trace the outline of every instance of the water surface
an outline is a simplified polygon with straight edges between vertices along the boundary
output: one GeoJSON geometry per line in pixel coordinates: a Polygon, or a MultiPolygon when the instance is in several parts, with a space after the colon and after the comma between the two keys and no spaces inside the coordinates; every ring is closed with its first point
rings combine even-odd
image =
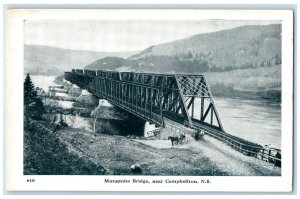
{"type": "Polygon", "coordinates": [[[263,145],[267,145],[271,144],[271,147],[281,148],[281,107],[280,103],[270,103],[266,101],[252,100],[246,100],[223,98],[215,98],[214,100],[223,126],[226,132],[231,134],[263,145]]]}

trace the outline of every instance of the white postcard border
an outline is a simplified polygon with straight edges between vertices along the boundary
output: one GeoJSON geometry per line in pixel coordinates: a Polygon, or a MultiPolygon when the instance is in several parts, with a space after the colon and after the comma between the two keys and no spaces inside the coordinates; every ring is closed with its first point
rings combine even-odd
{"type": "Polygon", "coordinates": [[[115,10],[110,9],[92,10],[49,10],[45,9],[37,10],[27,10],[9,10],[7,14],[6,41],[6,74],[7,82],[6,86],[7,118],[6,122],[7,128],[6,136],[7,148],[6,152],[7,186],[8,191],[210,191],[269,192],[286,192],[291,191],[292,187],[293,145],[293,36],[293,15],[292,11],[284,10],[196,10],[191,9],[187,10],[175,10],[177,9],[164,10],[160,9],[134,10],[119,9],[115,10]],[[23,80],[23,20],[30,20],[57,19],[87,19],[118,20],[189,20],[212,19],[245,20],[282,20],[282,67],[282,101],[282,176],[278,177],[252,177],[238,176],[234,177],[198,176],[170,176],[166,177],[160,176],[23,176],[23,80]],[[208,184],[171,184],[167,183],[159,184],[144,184],[140,183],[136,184],[131,183],[117,184],[104,183],[104,179],[146,179],[150,180],[155,179],[195,180],[208,179],[212,182],[208,184]],[[35,179],[35,183],[28,183],[26,179],[35,179]]]}

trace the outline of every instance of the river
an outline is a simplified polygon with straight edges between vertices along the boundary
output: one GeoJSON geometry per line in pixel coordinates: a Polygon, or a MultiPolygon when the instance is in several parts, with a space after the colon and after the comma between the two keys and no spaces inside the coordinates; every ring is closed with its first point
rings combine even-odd
{"type": "Polygon", "coordinates": [[[281,148],[281,107],[280,103],[270,103],[266,101],[252,100],[246,100],[223,98],[215,98],[214,100],[222,123],[224,128],[226,132],[239,137],[264,145],[270,145],[270,147],[281,148]]]}
{"type": "MultiPolygon", "coordinates": [[[[231,134],[245,139],[254,142],[264,145],[269,145],[276,148],[281,148],[281,105],[278,103],[269,103],[265,101],[253,100],[245,100],[225,98],[214,98],[214,101],[223,126],[225,131],[231,134]]],[[[52,76],[32,76],[32,80],[35,85],[40,87],[46,90],[49,85],[56,85],[53,83],[54,77],[52,76]]]]}

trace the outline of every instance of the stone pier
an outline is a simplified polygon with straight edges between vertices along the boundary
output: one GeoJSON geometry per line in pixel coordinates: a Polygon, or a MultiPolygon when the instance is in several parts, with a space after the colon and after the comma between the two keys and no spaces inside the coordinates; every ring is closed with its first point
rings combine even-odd
{"type": "Polygon", "coordinates": [[[74,84],[73,83],[68,92],[68,94],[75,96],[76,94],[77,96],[81,95],[81,93],[82,89],[76,85],[74,84]]]}
{"type": "Polygon", "coordinates": [[[114,135],[121,135],[125,136],[129,135],[144,136],[145,122],[139,118],[111,104],[106,100],[104,99],[100,99],[99,101],[99,105],[92,111],[91,116],[94,120],[94,131],[96,132],[114,135]]]}
{"type": "Polygon", "coordinates": [[[87,103],[85,104],[89,103],[91,104],[95,102],[96,102],[97,99],[90,93],[87,90],[83,89],[80,94],[76,99],[76,101],[77,101],[81,103],[87,103]]]}

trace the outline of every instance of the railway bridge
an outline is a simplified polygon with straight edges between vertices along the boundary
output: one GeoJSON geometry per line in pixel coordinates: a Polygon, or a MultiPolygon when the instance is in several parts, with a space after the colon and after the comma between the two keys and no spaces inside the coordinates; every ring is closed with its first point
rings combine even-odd
{"type": "Polygon", "coordinates": [[[204,76],[200,74],[169,74],[147,73],[122,72],[98,70],[91,70],[71,69],[73,70],[64,74],[66,80],[82,88],[87,90],[94,95],[102,99],[106,99],[112,104],[145,120],[155,124],[161,127],[173,126],[193,130],[201,129],[211,136],[222,141],[246,155],[255,157],[263,160],[276,162],[281,161],[281,154],[279,158],[278,153],[282,154],[279,149],[267,148],[255,143],[240,138],[227,133],[224,130],[210,91],[204,76]]]}

